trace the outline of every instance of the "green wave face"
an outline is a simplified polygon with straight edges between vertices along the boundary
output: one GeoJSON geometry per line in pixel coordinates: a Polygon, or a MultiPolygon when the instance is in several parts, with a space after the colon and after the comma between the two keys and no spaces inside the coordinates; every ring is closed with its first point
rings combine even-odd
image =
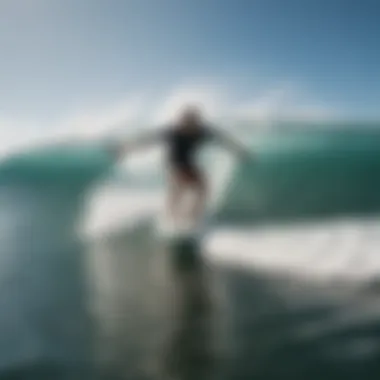
{"type": "MultiPolygon", "coordinates": [[[[242,163],[236,171],[216,216],[219,221],[225,223],[262,223],[303,219],[318,219],[327,217],[377,214],[380,209],[380,132],[370,128],[342,129],[305,129],[289,130],[252,136],[253,148],[257,155],[255,162],[247,164],[242,163]]],[[[69,144],[65,145],[45,147],[10,157],[0,164],[0,184],[12,182],[33,183],[47,183],[62,186],[77,185],[83,188],[110,171],[114,163],[112,156],[107,151],[104,144],[69,144]]]]}
{"type": "Polygon", "coordinates": [[[362,131],[358,130],[327,130],[295,131],[283,133],[273,133],[260,137],[260,141],[255,148],[258,154],[256,164],[241,165],[236,172],[223,204],[217,216],[220,221],[228,223],[265,222],[288,221],[299,219],[311,219],[338,216],[377,214],[380,209],[380,133],[373,130],[362,131]]]}
{"type": "Polygon", "coordinates": [[[111,155],[107,153],[106,149],[98,144],[67,144],[59,146],[49,146],[24,152],[20,154],[12,156],[3,161],[0,166],[0,183],[8,183],[14,181],[31,183],[36,182],[61,183],[59,184],[69,183],[73,181],[86,182],[99,177],[105,173],[112,167],[113,163],[111,155]]]}

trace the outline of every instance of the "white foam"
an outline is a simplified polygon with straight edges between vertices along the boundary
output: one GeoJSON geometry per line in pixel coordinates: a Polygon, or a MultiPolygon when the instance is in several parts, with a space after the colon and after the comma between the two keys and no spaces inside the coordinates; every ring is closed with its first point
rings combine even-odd
{"type": "Polygon", "coordinates": [[[281,272],[286,272],[298,275],[317,277],[325,279],[342,278],[366,281],[378,276],[380,272],[380,258],[377,253],[380,246],[380,233],[375,235],[374,230],[379,229],[374,222],[362,221],[338,221],[335,222],[305,226],[298,226],[283,228],[246,228],[241,230],[233,229],[221,229],[212,234],[207,241],[206,250],[210,259],[232,265],[243,266],[249,268],[281,272]]]}
{"type": "MultiPolygon", "coordinates": [[[[272,227],[220,228],[210,233],[204,241],[208,259],[221,263],[255,269],[288,273],[295,275],[325,279],[344,278],[352,280],[365,281],[377,277],[380,272],[380,258],[378,254],[380,246],[380,232],[376,220],[339,220],[326,223],[281,227],[272,227]]],[[[88,238],[95,239],[119,230],[125,231],[134,228],[148,219],[157,220],[165,201],[163,190],[142,189],[128,189],[120,187],[105,187],[97,190],[91,198],[85,220],[85,233],[88,238]]]]}
{"type": "Polygon", "coordinates": [[[158,213],[162,203],[162,195],[160,191],[137,189],[129,189],[122,187],[104,187],[96,190],[89,200],[85,216],[83,232],[87,238],[95,239],[115,231],[122,228],[125,229],[132,228],[143,221],[148,217],[152,217],[158,213]]]}

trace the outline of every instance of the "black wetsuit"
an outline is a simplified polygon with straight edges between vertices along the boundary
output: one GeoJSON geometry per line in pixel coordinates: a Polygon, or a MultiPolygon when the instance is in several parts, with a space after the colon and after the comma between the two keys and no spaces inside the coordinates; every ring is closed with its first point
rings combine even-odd
{"type": "Polygon", "coordinates": [[[174,127],[164,131],[164,139],[168,146],[168,164],[174,169],[179,171],[183,174],[192,177],[198,177],[199,171],[196,165],[196,155],[200,147],[205,143],[209,141],[213,138],[213,132],[207,127],[201,127],[196,130],[189,130],[174,127]]]}

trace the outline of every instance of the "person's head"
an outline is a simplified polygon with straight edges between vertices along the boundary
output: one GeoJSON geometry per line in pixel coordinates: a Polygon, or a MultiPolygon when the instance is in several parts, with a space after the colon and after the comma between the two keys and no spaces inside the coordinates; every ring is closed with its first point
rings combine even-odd
{"type": "Polygon", "coordinates": [[[194,106],[185,106],[181,111],[179,117],[179,125],[180,127],[189,128],[198,128],[202,123],[202,115],[201,111],[198,107],[194,106]]]}

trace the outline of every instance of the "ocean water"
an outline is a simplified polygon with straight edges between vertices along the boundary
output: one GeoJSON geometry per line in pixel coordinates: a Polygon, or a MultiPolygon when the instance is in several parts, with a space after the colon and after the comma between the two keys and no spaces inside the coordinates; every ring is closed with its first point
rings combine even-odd
{"type": "Polygon", "coordinates": [[[254,163],[240,163],[214,152],[210,171],[214,200],[214,212],[209,233],[201,242],[183,241],[166,242],[155,233],[155,217],[162,207],[163,195],[161,168],[128,169],[122,173],[116,168],[105,143],[66,143],[42,146],[5,157],[0,164],[0,232],[2,247],[0,258],[0,379],[243,379],[337,379],[378,378],[380,371],[379,305],[380,237],[377,216],[380,205],[380,134],[376,128],[342,125],[293,128],[251,133],[248,138],[258,155],[254,163]]]}

